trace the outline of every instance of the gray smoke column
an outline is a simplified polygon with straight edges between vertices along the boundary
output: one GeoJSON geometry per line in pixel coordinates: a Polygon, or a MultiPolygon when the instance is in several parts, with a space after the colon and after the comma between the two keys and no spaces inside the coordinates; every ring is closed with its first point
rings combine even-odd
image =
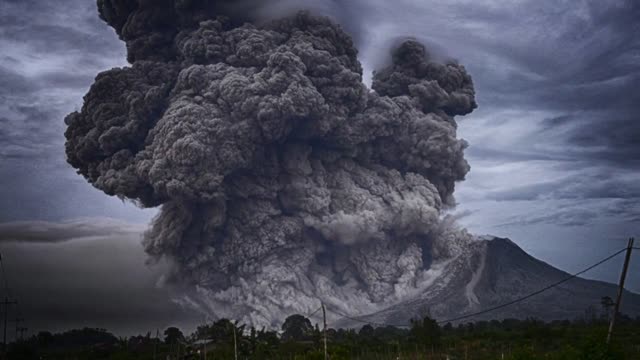
{"type": "Polygon", "coordinates": [[[66,149],[69,162],[98,189],[146,207],[162,206],[143,242],[150,257],[171,259],[175,268],[167,280],[187,290],[184,301],[216,317],[227,316],[260,325],[276,324],[291,313],[314,310],[321,300],[351,313],[374,311],[415,294],[430,284],[436,271],[433,264],[453,257],[470,237],[442,217],[441,210],[451,204],[455,181],[461,181],[470,168],[462,156],[467,143],[456,138],[455,115],[467,114],[476,107],[471,78],[458,63],[434,63],[422,45],[410,39],[392,50],[392,64],[374,74],[372,90],[362,84],[362,71],[353,42],[340,27],[327,18],[301,13],[258,26],[220,15],[229,15],[225,2],[174,0],[98,1],[101,15],[127,44],[130,66],[100,73],[84,100],[82,109],[67,116],[66,149]]]}

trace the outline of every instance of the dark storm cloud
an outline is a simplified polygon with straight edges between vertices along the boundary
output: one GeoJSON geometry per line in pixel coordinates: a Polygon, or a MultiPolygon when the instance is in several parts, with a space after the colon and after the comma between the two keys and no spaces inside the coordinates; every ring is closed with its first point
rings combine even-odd
{"type": "Polygon", "coordinates": [[[103,218],[96,219],[84,219],[62,222],[32,221],[21,221],[0,223],[0,242],[20,242],[43,243],[52,243],[61,242],[85,238],[95,238],[113,237],[136,234],[140,236],[145,227],[115,220],[103,218]]]}
{"type": "MultiPolygon", "coordinates": [[[[638,122],[634,120],[637,112],[638,94],[633,88],[638,72],[638,4],[632,0],[604,4],[593,0],[584,3],[562,2],[548,7],[525,1],[516,6],[494,6],[488,3],[456,1],[445,4],[404,0],[392,6],[382,1],[283,1],[271,1],[256,12],[267,18],[300,8],[311,7],[334,17],[361,43],[368,46],[389,38],[415,34],[436,46],[449,49],[454,56],[464,59],[478,84],[481,109],[485,115],[505,107],[529,111],[546,109],[555,120],[539,125],[546,130],[507,146],[471,139],[470,159],[492,159],[506,161],[565,161],[569,167],[576,161],[593,161],[621,166],[634,166],[628,160],[638,161],[638,122]],[[380,35],[374,31],[388,23],[396,24],[380,35]],[[421,21],[423,13],[432,15],[429,22],[421,21]],[[524,23],[513,19],[528,19],[524,23]]],[[[63,153],[54,150],[60,143],[60,138],[49,134],[61,130],[60,116],[79,105],[77,94],[84,92],[96,72],[122,62],[122,45],[96,15],[96,4],[91,1],[70,1],[63,8],[52,2],[30,1],[4,1],[0,6],[2,48],[9,49],[0,58],[0,78],[5,86],[0,89],[0,102],[38,107],[51,115],[44,122],[49,131],[22,131],[19,126],[4,127],[1,137],[18,139],[2,153],[15,159],[53,156],[62,165],[63,153]]],[[[485,126],[499,126],[504,122],[531,122],[515,118],[503,119],[495,117],[485,126]]],[[[21,117],[3,112],[3,118],[13,124],[21,123],[21,117]]],[[[363,46],[364,56],[384,57],[382,53],[371,53],[363,46]]],[[[244,12],[251,7],[235,5],[244,12]]]]}
{"type": "MultiPolygon", "coordinates": [[[[97,72],[123,63],[124,46],[118,42],[117,37],[96,15],[96,6],[94,1],[74,0],[59,2],[32,0],[18,1],[0,1],[0,75],[0,177],[2,181],[0,188],[0,221],[29,220],[57,220],[68,217],[89,216],[130,217],[129,209],[117,200],[96,197],[96,193],[79,181],[65,161],[64,148],[64,114],[79,108],[81,102],[79,98],[92,82],[97,72]]],[[[135,219],[146,221],[151,217],[148,213],[142,217],[135,215],[135,219]]]]}
{"type": "Polygon", "coordinates": [[[472,150],[469,159],[490,159],[491,161],[502,162],[540,161],[567,161],[574,160],[577,158],[567,153],[537,151],[528,149],[522,150],[512,150],[501,148],[497,148],[489,144],[488,146],[482,145],[475,145],[471,144],[472,150]]]}
{"type": "Polygon", "coordinates": [[[65,24],[38,24],[19,22],[14,21],[20,18],[15,16],[9,18],[14,19],[13,23],[7,20],[7,17],[0,16],[0,21],[3,21],[2,32],[3,37],[30,44],[44,53],[64,53],[69,51],[69,49],[80,48],[104,53],[105,50],[118,51],[120,48],[99,33],[84,32],[65,24]]]}
{"type": "Polygon", "coordinates": [[[106,0],[98,0],[98,8],[102,19],[113,27],[121,39],[127,43],[128,59],[131,62],[144,59],[153,60],[170,58],[177,55],[174,41],[179,31],[197,27],[199,22],[214,19],[220,15],[228,18],[233,27],[246,23],[263,24],[273,20],[292,15],[303,10],[319,15],[330,16],[342,24],[357,40],[361,37],[363,9],[361,6],[354,6],[344,0],[323,0],[319,1],[301,0],[270,0],[266,1],[246,0],[219,0],[205,1],[199,0],[179,3],[169,0],[160,0],[153,2],[135,1],[121,2],[106,0]]]}
{"type": "Polygon", "coordinates": [[[532,213],[522,216],[513,216],[506,222],[496,226],[501,227],[528,226],[546,224],[575,227],[582,227],[602,224],[603,220],[617,219],[619,223],[625,223],[634,224],[640,222],[640,203],[638,198],[632,199],[614,199],[598,206],[594,207],[592,202],[588,201],[581,201],[577,203],[566,203],[559,206],[557,205],[545,210],[545,215],[539,215],[532,213]]]}
{"type": "Polygon", "coordinates": [[[314,13],[332,17],[336,22],[340,24],[353,39],[358,48],[367,40],[367,33],[366,26],[374,20],[376,16],[376,10],[370,6],[364,6],[359,1],[347,0],[272,0],[266,1],[244,0],[244,3],[254,7],[258,18],[270,19],[274,19],[293,14],[298,11],[305,10],[310,11],[314,13]]]}
{"type": "Polygon", "coordinates": [[[526,218],[522,218],[506,223],[498,225],[500,226],[527,226],[539,224],[552,224],[564,226],[584,226],[589,224],[599,217],[599,213],[583,208],[564,208],[551,211],[551,214],[535,217],[537,216],[530,216],[526,218]]]}
{"type": "MultiPolygon", "coordinates": [[[[103,193],[94,189],[89,185],[71,169],[65,170],[64,160],[57,162],[37,154],[30,154],[25,150],[23,155],[3,159],[0,163],[1,184],[0,189],[0,222],[7,222],[31,220],[59,221],[65,219],[84,217],[110,217],[147,224],[156,212],[153,210],[141,210],[116,198],[105,197],[103,193]]],[[[49,144],[48,150],[53,152],[58,147],[49,144]]],[[[7,150],[8,146],[0,147],[0,152],[7,150]]],[[[33,145],[40,149],[45,145],[33,145]]]]}
{"type": "Polygon", "coordinates": [[[620,173],[615,177],[608,176],[603,173],[608,172],[612,172],[616,170],[610,168],[606,169],[597,169],[591,173],[583,172],[577,175],[562,178],[551,181],[543,181],[531,185],[521,186],[517,186],[508,190],[493,192],[486,194],[488,198],[501,201],[520,200],[557,199],[597,199],[601,198],[618,199],[623,199],[640,198],[640,187],[633,173],[620,173]]]}
{"type": "Polygon", "coordinates": [[[485,191],[483,197],[488,200],[497,201],[505,206],[510,202],[540,202],[559,201],[563,202],[563,207],[550,206],[545,215],[539,216],[532,213],[521,219],[515,221],[511,219],[504,221],[509,225],[529,225],[543,223],[572,226],[587,224],[596,218],[601,220],[606,219],[630,224],[639,221],[640,207],[631,205],[635,203],[640,204],[640,185],[637,172],[632,168],[624,169],[611,165],[603,166],[593,161],[585,164],[583,159],[581,164],[576,163],[566,167],[564,162],[556,162],[556,165],[550,166],[549,179],[542,178],[524,185],[515,185],[497,190],[485,191]]]}
{"type": "MultiPolygon", "coordinates": [[[[519,45],[514,48],[495,45],[496,50],[530,76],[511,77],[507,83],[502,82],[492,90],[488,89],[484,94],[490,101],[489,106],[496,106],[506,101],[523,109],[544,109],[559,114],[544,122],[547,132],[565,130],[566,145],[561,151],[569,151],[574,157],[602,163],[616,163],[640,160],[640,143],[636,140],[640,134],[640,124],[637,120],[640,109],[640,93],[636,90],[640,77],[640,25],[640,2],[628,0],[613,3],[587,2],[584,18],[577,17],[568,22],[569,27],[561,29],[559,37],[546,46],[548,52],[541,52],[531,43],[519,45]]],[[[545,14],[551,22],[559,14],[545,14]]],[[[631,165],[637,168],[640,164],[631,165]]]]}
{"type": "Polygon", "coordinates": [[[27,160],[41,155],[45,152],[55,152],[56,143],[50,140],[56,136],[56,128],[49,126],[42,126],[49,121],[50,117],[56,113],[53,109],[47,111],[38,106],[22,105],[14,105],[9,111],[11,118],[7,117],[0,117],[0,142],[4,145],[0,151],[0,158],[13,159],[22,159],[27,160]]]}
{"type": "MultiPolygon", "coordinates": [[[[98,199],[88,187],[73,180],[73,170],[64,162],[63,137],[63,115],[80,107],[82,95],[99,72],[125,63],[125,47],[117,38],[115,32],[98,17],[95,1],[69,0],[62,3],[38,0],[0,1],[0,48],[4,49],[0,56],[0,116],[0,177],[4,179],[0,192],[5,195],[0,212],[0,220],[28,219],[33,216],[46,219],[58,219],[69,214],[76,216],[82,215],[82,208],[91,208],[90,214],[120,216],[105,212],[121,208],[129,216],[130,208],[118,206],[117,201],[98,199]],[[42,114],[36,118],[28,114],[27,108],[42,114]]],[[[355,30],[358,17],[348,15],[353,13],[353,7],[344,2],[294,1],[272,1],[280,10],[270,6],[255,7],[255,2],[226,1],[233,4],[237,12],[253,13],[265,19],[276,16],[282,10],[291,11],[309,6],[316,8],[327,14],[350,19],[353,24],[348,27],[355,30]]]]}
{"type": "Polygon", "coordinates": [[[0,66],[0,82],[4,85],[0,87],[0,94],[3,98],[9,94],[19,95],[23,95],[28,94],[39,89],[37,85],[29,81],[27,77],[21,75],[4,66],[0,66]]]}
{"type": "Polygon", "coordinates": [[[69,94],[83,91],[90,83],[94,75],[91,69],[100,69],[104,64],[106,59],[122,51],[122,47],[109,40],[108,31],[101,26],[99,20],[83,16],[95,10],[95,5],[84,1],[72,1],[67,3],[64,13],[54,3],[38,1],[3,1],[0,5],[0,44],[5,52],[0,57],[0,79],[3,85],[0,89],[0,108],[3,118],[2,141],[11,148],[0,151],[0,158],[48,157],[54,160],[61,160],[64,153],[51,149],[60,144],[59,133],[61,129],[60,115],[73,109],[73,103],[69,98],[69,94]],[[73,17],[86,18],[86,21],[68,21],[73,17]]]}
{"type": "Polygon", "coordinates": [[[637,120],[640,112],[640,94],[636,89],[640,76],[640,2],[623,0],[610,2],[586,1],[535,2],[525,1],[512,5],[490,6],[486,3],[463,4],[454,1],[455,13],[478,31],[452,30],[447,36],[462,42],[457,50],[474,76],[477,86],[480,111],[472,116],[474,122],[462,122],[461,132],[470,142],[468,157],[472,166],[469,181],[461,186],[458,202],[464,209],[466,200],[474,200],[474,208],[494,208],[492,203],[498,199],[499,207],[491,220],[497,223],[511,223],[512,212],[519,211],[522,203],[529,203],[530,208],[549,207],[547,215],[525,214],[512,229],[527,223],[532,225],[591,226],[596,222],[582,219],[615,222],[628,225],[638,221],[638,207],[626,206],[626,201],[640,201],[640,124],[637,120]],[[561,210],[555,207],[557,202],[567,203],[561,210]]]}
{"type": "MultiPolygon", "coordinates": [[[[577,125],[568,131],[568,139],[570,143],[585,151],[586,155],[595,161],[613,163],[622,168],[631,168],[640,169],[640,148],[638,139],[640,139],[640,125],[638,121],[640,98],[636,104],[620,111],[600,112],[595,112],[587,122],[586,126],[577,125]]],[[[570,118],[574,124],[580,122],[580,119],[570,118]]],[[[636,89],[627,89],[631,93],[637,93],[636,89]]]]}
{"type": "MultiPolygon", "coordinates": [[[[551,164],[562,161],[570,168],[575,161],[591,167],[594,163],[615,168],[628,167],[638,168],[639,148],[637,141],[640,125],[636,119],[639,112],[640,96],[635,89],[640,72],[639,2],[627,0],[610,2],[590,1],[575,2],[571,1],[522,1],[515,3],[472,2],[463,0],[444,3],[433,1],[412,1],[406,0],[390,5],[381,1],[373,3],[370,9],[377,9],[376,26],[371,28],[379,42],[412,31],[420,37],[449,49],[449,54],[462,59],[474,77],[477,87],[480,110],[461,123],[462,134],[470,140],[469,157],[472,161],[489,160],[508,162],[547,161],[551,164]],[[493,130],[494,136],[478,137],[476,129],[493,130]],[[430,14],[429,22],[423,21],[422,14],[430,14]],[[402,23],[388,18],[395,16],[402,19],[402,23]],[[499,116],[504,110],[511,110],[511,114],[499,116]],[[550,117],[556,120],[542,122],[550,117]]],[[[474,175],[472,170],[472,182],[462,187],[473,186],[474,175]]]]}

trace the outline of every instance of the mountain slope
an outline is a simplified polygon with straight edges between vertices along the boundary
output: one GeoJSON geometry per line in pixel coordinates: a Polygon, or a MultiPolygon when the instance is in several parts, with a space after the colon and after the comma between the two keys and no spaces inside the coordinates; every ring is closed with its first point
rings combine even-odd
{"type": "MultiPolygon", "coordinates": [[[[415,298],[396,304],[376,313],[358,317],[358,320],[383,324],[408,324],[411,318],[418,318],[429,313],[434,318],[441,321],[484,310],[509,302],[544,288],[571,275],[529,255],[508,239],[493,237],[483,237],[471,243],[468,248],[446,265],[443,275],[424,292],[415,298]]],[[[609,283],[579,278],[574,278],[564,283],[518,303],[484,314],[461,320],[462,322],[495,319],[532,317],[547,321],[559,319],[572,319],[584,317],[586,310],[590,307],[600,313],[600,300],[604,296],[616,297],[617,286],[609,283]]],[[[640,315],[640,295],[629,292],[624,292],[621,311],[626,314],[634,316],[640,315]]],[[[358,327],[363,324],[352,320],[343,320],[338,322],[339,326],[358,327]]]]}

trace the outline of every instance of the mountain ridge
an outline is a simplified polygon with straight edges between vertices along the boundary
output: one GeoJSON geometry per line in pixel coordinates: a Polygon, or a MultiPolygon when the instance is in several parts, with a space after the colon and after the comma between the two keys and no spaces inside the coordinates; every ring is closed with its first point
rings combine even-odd
{"type": "MultiPolygon", "coordinates": [[[[414,297],[374,313],[336,321],[340,327],[361,327],[363,323],[401,325],[410,323],[410,319],[419,318],[428,315],[441,322],[490,309],[514,301],[572,276],[572,275],[528,254],[510,239],[493,236],[479,236],[444,267],[443,274],[425,291],[414,297]]],[[[605,295],[615,299],[617,292],[617,285],[601,281],[576,277],[534,296],[499,309],[453,322],[453,323],[512,318],[522,319],[533,318],[546,321],[583,318],[588,311],[601,313],[600,301],[605,295]]],[[[621,312],[631,316],[640,316],[640,295],[625,290],[621,305],[621,312]]]]}

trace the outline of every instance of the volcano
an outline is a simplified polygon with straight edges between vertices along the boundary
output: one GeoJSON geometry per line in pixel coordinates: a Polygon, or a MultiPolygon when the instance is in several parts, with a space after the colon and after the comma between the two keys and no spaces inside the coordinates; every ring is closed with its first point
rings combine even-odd
{"type": "MultiPolygon", "coordinates": [[[[531,294],[570,277],[572,275],[529,255],[510,239],[491,236],[480,236],[460,249],[454,257],[442,260],[434,259],[431,268],[434,274],[433,282],[427,289],[416,296],[377,312],[362,316],[338,320],[337,327],[359,328],[366,322],[379,325],[386,324],[399,326],[410,323],[411,319],[421,318],[428,315],[440,322],[446,322],[451,319],[453,323],[470,322],[485,320],[520,319],[533,318],[546,321],[583,318],[592,314],[594,309],[600,315],[602,297],[608,296],[615,299],[618,287],[610,283],[576,277],[522,301],[492,311],[462,319],[458,318],[500,306],[531,294]]],[[[640,316],[640,295],[625,290],[621,304],[621,313],[631,316],[640,316]]]]}

